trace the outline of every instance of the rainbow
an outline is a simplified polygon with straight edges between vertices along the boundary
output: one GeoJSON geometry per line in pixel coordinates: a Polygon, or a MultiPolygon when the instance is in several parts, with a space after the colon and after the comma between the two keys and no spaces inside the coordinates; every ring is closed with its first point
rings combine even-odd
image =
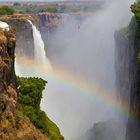
{"type": "MultiPolygon", "coordinates": [[[[25,58],[21,60],[18,60],[17,62],[18,66],[22,68],[35,73],[42,74],[42,73],[51,77],[68,85],[81,90],[85,92],[84,93],[89,95],[92,96],[98,100],[108,104],[113,107],[125,113],[129,113],[130,108],[129,107],[129,103],[127,100],[123,99],[120,99],[118,101],[115,93],[109,93],[103,89],[102,88],[97,82],[93,81],[88,81],[88,82],[84,79],[83,78],[73,74],[74,73],[67,72],[58,67],[53,68],[53,70],[48,69],[43,67],[42,69],[40,64],[35,64],[35,62],[34,61],[30,59],[25,59],[25,58]],[[38,67],[33,67],[36,65],[38,67]]],[[[136,118],[136,114],[133,112],[131,112],[131,116],[136,118]]]]}

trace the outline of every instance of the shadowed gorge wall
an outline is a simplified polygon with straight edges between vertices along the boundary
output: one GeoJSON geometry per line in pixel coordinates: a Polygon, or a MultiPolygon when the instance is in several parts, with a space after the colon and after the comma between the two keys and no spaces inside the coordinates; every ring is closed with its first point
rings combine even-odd
{"type": "Polygon", "coordinates": [[[121,96],[125,99],[129,101],[130,101],[130,105],[127,128],[126,133],[126,140],[139,140],[140,136],[140,15],[140,5],[139,3],[135,3],[135,4],[131,6],[132,12],[134,13],[134,17],[132,18],[130,23],[128,27],[116,33],[115,37],[116,39],[116,45],[117,61],[121,62],[118,64],[120,65],[116,65],[117,79],[117,83],[120,95],[121,96]],[[124,77],[128,72],[128,75],[125,81],[124,77]],[[126,96],[128,92],[130,95],[131,96],[126,96]],[[124,93],[124,89],[126,89],[127,93],[125,92],[124,93]]]}
{"type": "Polygon", "coordinates": [[[135,2],[135,4],[131,6],[132,11],[134,14],[134,16],[131,22],[130,26],[132,30],[131,29],[130,33],[133,37],[134,45],[133,44],[134,50],[134,54],[135,52],[134,59],[134,68],[133,66],[134,72],[134,76],[132,84],[132,89],[130,99],[130,114],[128,122],[127,133],[127,140],[139,140],[140,134],[140,56],[139,58],[140,54],[140,16],[139,18],[140,10],[140,4],[136,4],[135,2]]]}
{"type": "MultiPolygon", "coordinates": [[[[122,103],[121,103],[123,106],[123,101],[126,101],[129,107],[130,97],[130,95],[132,91],[132,85],[134,81],[135,69],[136,63],[134,57],[135,56],[134,43],[132,35],[130,33],[131,30],[129,26],[128,28],[123,28],[122,30],[118,31],[117,30],[114,36],[115,38],[115,45],[116,43],[115,52],[115,62],[116,80],[116,88],[118,95],[118,99],[122,100],[122,103]]],[[[123,118],[127,123],[128,115],[125,111],[124,113],[124,118],[123,118]]],[[[128,113],[130,112],[126,112],[128,113]]]]}

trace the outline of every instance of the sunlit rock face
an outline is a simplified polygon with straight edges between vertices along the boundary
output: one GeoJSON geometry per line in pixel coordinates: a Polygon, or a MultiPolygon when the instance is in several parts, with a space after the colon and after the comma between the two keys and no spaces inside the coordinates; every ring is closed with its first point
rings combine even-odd
{"type": "Polygon", "coordinates": [[[3,29],[0,29],[0,112],[2,116],[3,112],[5,114],[8,116],[8,115],[12,115],[14,113],[13,111],[15,107],[17,97],[16,88],[16,79],[14,67],[14,62],[15,54],[14,56],[15,48],[15,43],[16,39],[14,34],[10,31],[3,31],[3,29]]]}
{"type": "Polygon", "coordinates": [[[0,125],[1,129],[0,130],[0,139],[6,138],[3,136],[4,130],[3,132],[4,126],[4,121],[3,123],[4,118],[8,117],[12,117],[14,115],[14,111],[16,106],[17,99],[16,84],[16,79],[14,67],[14,63],[15,55],[14,56],[15,48],[15,43],[16,39],[15,36],[12,31],[3,31],[4,27],[3,30],[1,27],[0,32],[0,114],[1,118],[0,125]]]}
{"type": "Polygon", "coordinates": [[[10,85],[12,83],[15,88],[16,86],[15,73],[14,68],[15,48],[15,43],[16,39],[14,34],[11,32],[4,31],[0,30],[0,65],[1,63],[0,68],[0,77],[2,81],[6,84],[6,86],[10,85]]]}
{"type": "Polygon", "coordinates": [[[16,37],[14,32],[10,27],[10,30],[8,31],[2,29],[4,28],[0,28],[0,140],[34,140],[32,139],[41,140],[48,140],[47,136],[43,135],[40,131],[36,129],[26,116],[23,115],[21,107],[19,107],[19,101],[18,97],[19,93],[17,93],[18,89],[14,67],[15,55],[16,37]]]}

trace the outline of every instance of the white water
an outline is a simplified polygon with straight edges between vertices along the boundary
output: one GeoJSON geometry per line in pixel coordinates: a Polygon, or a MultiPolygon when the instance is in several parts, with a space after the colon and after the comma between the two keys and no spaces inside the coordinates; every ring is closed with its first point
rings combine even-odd
{"type": "Polygon", "coordinates": [[[2,28],[4,30],[9,31],[9,25],[5,22],[0,21],[0,28],[2,28]]]}
{"type": "Polygon", "coordinates": [[[27,20],[32,26],[33,33],[34,45],[35,49],[34,47],[34,53],[35,57],[34,55],[35,60],[39,65],[39,62],[42,66],[47,65],[50,69],[51,67],[49,60],[46,56],[44,47],[45,47],[43,40],[41,36],[41,33],[40,32],[34,24],[29,20],[27,20]]]}

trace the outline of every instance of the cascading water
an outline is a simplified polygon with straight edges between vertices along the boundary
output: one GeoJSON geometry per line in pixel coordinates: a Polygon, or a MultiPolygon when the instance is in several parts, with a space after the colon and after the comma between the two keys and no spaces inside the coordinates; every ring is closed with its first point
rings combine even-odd
{"type": "Polygon", "coordinates": [[[41,34],[39,30],[37,28],[32,22],[33,21],[27,20],[27,22],[29,22],[32,27],[32,31],[34,46],[34,59],[32,60],[29,59],[31,58],[26,57],[26,52],[25,54],[21,54],[25,57],[21,57],[20,54],[17,54],[16,59],[15,66],[16,74],[20,75],[21,76],[36,76],[43,77],[42,75],[35,73],[37,72],[32,72],[28,70],[26,70],[22,67],[20,67],[19,62],[20,61],[22,61],[22,63],[26,63],[28,61],[31,63],[32,67],[35,71],[42,69],[45,71],[50,71],[52,67],[51,66],[50,62],[46,55],[44,48],[45,47],[44,42],[41,36],[41,34]]]}
{"type": "Polygon", "coordinates": [[[51,68],[51,66],[49,60],[46,56],[44,48],[45,46],[42,38],[41,35],[40,31],[37,29],[35,25],[33,25],[33,24],[30,20],[26,20],[32,25],[33,34],[34,44],[34,53],[35,57],[34,55],[35,61],[37,61],[38,65],[40,62],[43,66],[46,65],[47,65],[47,67],[51,68]]]}
{"type": "MultiPolygon", "coordinates": [[[[115,49],[114,35],[115,31],[127,25],[131,17],[129,13],[129,6],[127,1],[116,0],[112,1],[103,8],[93,14],[88,15],[80,21],[75,17],[79,15],[69,15],[68,20],[66,15],[64,24],[60,25],[56,31],[50,38],[48,41],[48,45],[47,52],[51,62],[53,66],[54,73],[46,78],[46,75],[44,75],[44,68],[38,70],[43,73],[42,77],[49,81],[49,83],[47,86],[42,102],[42,107],[47,113],[54,122],[57,123],[62,133],[67,140],[72,140],[73,137],[75,139],[79,136],[84,134],[88,129],[92,128],[94,124],[110,120],[116,121],[122,123],[122,116],[120,115],[121,109],[117,103],[115,79],[115,68],[114,61],[115,57],[114,53],[115,49]]],[[[32,26],[35,50],[35,55],[34,64],[37,68],[39,62],[42,66],[46,65],[47,60],[45,54],[44,48],[44,44],[42,39],[40,33],[32,22],[28,20],[32,26]]],[[[125,140],[125,124],[118,124],[117,128],[113,126],[116,130],[120,129],[118,136],[115,140],[125,140]]],[[[31,72],[27,72],[26,75],[30,76],[31,72]]],[[[24,74],[24,70],[19,72],[24,74]]],[[[110,140],[109,138],[104,140],[110,140]]],[[[91,138],[93,140],[97,139],[91,138]]]]}

